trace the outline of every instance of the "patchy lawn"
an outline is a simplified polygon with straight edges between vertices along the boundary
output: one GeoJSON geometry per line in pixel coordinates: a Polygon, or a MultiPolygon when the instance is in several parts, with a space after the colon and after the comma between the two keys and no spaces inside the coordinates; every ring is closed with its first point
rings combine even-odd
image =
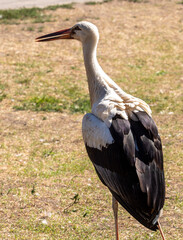
{"type": "MultiPolygon", "coordinates": [[[[73,4],[61,8],[57,6],[36,11],[35,15],[24,16],[26,9],[16,18],[8,18],[1,12],[0,28],[1,32],[0,45],[0,175],[0,239],[98,239],[115,239],[114,223],[111,205],[111,196],[107,189],[101,184],[86,153],[81,134],[81,124],[83,113],[90,111],[89,99],[81,46],[77,41],[59,41],[44,43],[37,43],[33,40],[40,35],[72,26],[78,21],[83,20],[91,21],[98,26],[100,33],[100,40],[98,48],[98,59],[104,70],[126,91],[133,95],[144,99],[151,107],[163,141],[165,174],[166,178],[166,200],[163,214],[161,221],[166,238],[172,240],[182,239],[183,206],[182,119],[183,45],[183,4],[176,1],[150,1],[108,1],[98,4],[73,4]]],[[[125,211],[120,207],[119,212],[119,219],[120,239],[160,239],[160,235],[144,228],[125,211]]]]}

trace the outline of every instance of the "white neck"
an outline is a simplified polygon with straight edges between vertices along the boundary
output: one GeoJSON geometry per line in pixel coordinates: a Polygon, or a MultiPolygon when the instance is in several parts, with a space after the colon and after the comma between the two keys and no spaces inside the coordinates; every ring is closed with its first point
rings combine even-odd
{"type": "Polygon", "coordinates": [[[123,102],[137,102],[141,109],[145,111],[150,115],[151,115],[151,111],[149,106],[143,100],[136,98],[125,92],[107,75],[105,73],[100,66],[97,60],[96,52],[97,48],[97,46],[98,40],[94,41],[94,39],[90,39],[89,41],[85,41],[83,44],[83,50],[84,60],[86,71],[88,82],[90,97],[91,106],[96,103],[100,100],[104,98],[111,90],[114,90],[115,94],[113,98],[113,101],[115,98],[118,102],[118,97],[120,97],[122,103],[123,102]]]}
{"type": "Polygon", "coordinates": [[[87,41],[83,43],[83,50],[84,60],[86,71],[88,82],[90,97],[91,105],[92,105],[100,99],[104,97],[106,95],[107,91],[108,85],[105,81],[103,76],[105,75],[97,60],[96,54],[97,46],[97,41],[95,41],[92,39],[89,41],[87,41]]]}

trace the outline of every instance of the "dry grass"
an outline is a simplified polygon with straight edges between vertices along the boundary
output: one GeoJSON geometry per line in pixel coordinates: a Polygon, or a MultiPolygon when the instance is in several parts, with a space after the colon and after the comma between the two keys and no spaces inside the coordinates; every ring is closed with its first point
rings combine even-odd
{"type": "MultiPolygon", "coordinates": [[[[114,239],[113,218],[111,207],[111,195],[99,181],[86,154],[82,140],[81,131],[81,123],[83,114],[71,112],[72,103],[79,95],[83,100],[88,92],[82,55],[81,45],[75,41],[58,41],[51,43],[35,43],[34,38],[42,34],[71,26],[76,22],[82,20],[91,21],[99,27],[101,37],[98,50],[98,58],[105,71],[126,91],[145,100],[150,104],[161,135],[164,147],[166,186],[166,201],[161,221],[167,239],[175,240],[182,239],[183,209],[182,195],[183,189],[182,138],[182,108],[183,54],[183,5],[173,1],[164,0],[136,3],[125,1],[114,1],[98,5],[74,5],[74,9],[57,9],[51,12],[54,18],[54,22],[40,23],[34,23],[29,19],[19,21],[18,24],[1,24],[0,53],[0,176],[0,239],[114,239]],[[60,99],[59,106],[64,106],[61,112],[50,112],[30,111],[30,101],[41,96],[48,96],[55,100],[60,99]],[[14,106],[24,106],[25,111],[15,111],[14,106]]],[[[136,222],[130,215],[120,208],[119,218],[120,228],[120,239],[160,239],[159,234],[149,231],[136,222]]]]}

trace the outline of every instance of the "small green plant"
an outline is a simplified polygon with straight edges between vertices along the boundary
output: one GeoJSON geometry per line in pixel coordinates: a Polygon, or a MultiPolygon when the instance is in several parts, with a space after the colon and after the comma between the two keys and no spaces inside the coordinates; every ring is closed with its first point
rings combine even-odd
{"type": "Polygon", "coordinates": [[[34,27],[30,26],[31,27],[27,27],[27,31],[34,31],[35,30],[34,27]]]}
{"type": "Polygon", "coordinates": [[[156,74],[156,76],[160,76],[168,74],[167,73],[167,72],[163,70],[159,71],[157,71],[156,74]]]}
{"type": "Polygon", "coordinates": [[[44,150],[42,155],[44,156],[42,157],[47,157],[52,156],[56,153],[52,150],[54,149],[47,149],[45,150],[44,150]]]}
{"type": "Polygon", "coordinates": [[[5,97],[6,99],[6,94],[2,93],[0,93],[0,103],[5,97]]]}
{"type": "Polygon", "coordinates": [[[24,84],[29,84],[30,80],[29,78],[23,78],[25,79],[20,79],[16,81],[17,83],[24,84]]]}
{"type": "Polygon", "coordinates": [[[36,191],[35,189],[35,185],[34,183],[31,190],[31,194],[34,195],[36,191]]]}
{"type": "Polygon", "coordinates": [[[79,202],[79,198],[80,200],[79,195],[80,194],[75,194],[75,196],[71,199],[75,201],[73,202],[74,204],[78,202],[79,202]]]}
{"type": "Polygon", "coordinates": [[[4,92],[5,87],[6,89],[6,85],[1,83],[0,81],[0,103],[5,97],[6,99],[6,94],[4,92]]]}
{"type": "Polygon", "coordinates": [[[3,193],[3,185],[5,184],[1,183],[0,194],[2,197],[3,193]]]}

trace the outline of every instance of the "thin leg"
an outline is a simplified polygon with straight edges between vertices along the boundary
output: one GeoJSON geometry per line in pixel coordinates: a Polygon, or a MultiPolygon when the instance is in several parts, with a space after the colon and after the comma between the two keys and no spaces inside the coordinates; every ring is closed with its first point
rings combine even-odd
{"type": "Polygon", "coordinates": [[[159,219],[158,222],[158,226],[162,239],[165,240],[165,237],[160,224],[159,219]]]}
{"type": "Polygon", "coordinates": [[[119,240],[118,227],[118,203],[116,199],[112,196],[112,206],[114,215],[115,223],[115,228],[116,236],[116,240],[119,240]]]}

